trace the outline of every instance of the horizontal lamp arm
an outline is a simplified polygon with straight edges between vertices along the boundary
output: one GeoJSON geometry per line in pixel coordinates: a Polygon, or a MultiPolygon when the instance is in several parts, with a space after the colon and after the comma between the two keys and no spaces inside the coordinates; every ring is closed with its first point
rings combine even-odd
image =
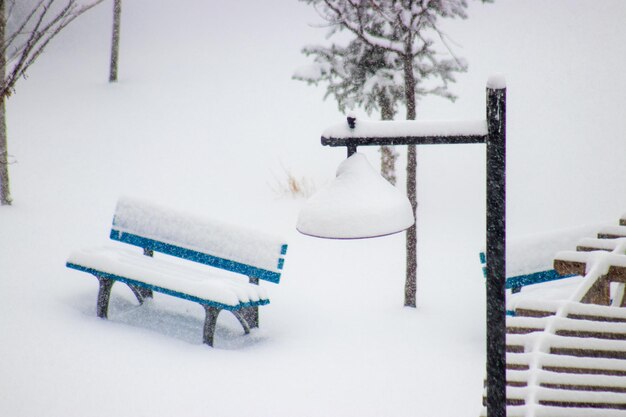
{"type": "Polygon", "coordinates": [[[335,147],[340,146],[352,147],[363,146],[383,146],[406,145],[422,145],[445,144],[482,144],[486,143],[486,135],[456,135],[452,136],[421,136],[399,137],[356,137],[344,138],[326,137],[322,136],[321,141],[322,145],[335,147]]]}

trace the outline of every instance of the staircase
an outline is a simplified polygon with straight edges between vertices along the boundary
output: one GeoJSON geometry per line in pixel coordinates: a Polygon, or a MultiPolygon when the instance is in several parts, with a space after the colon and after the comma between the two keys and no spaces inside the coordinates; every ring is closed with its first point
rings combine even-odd
{"type": "MultiPolygon", "coordinates": [[[[626,307],[625,285],[626,281],[626,219],[622,219],[621,225],[599,233],[597,238],[583,239],[577,250],[558,253],[554,263],[555,269],[562,274],[576,273],[586,277],[569,301],[521,300],[514,306],[515,315],[507,318],[507,417],[626,417],[626,307]]],[[[486,407],[482,408],[481,417],[487,417],[486,407]]],[[[486,406],[486,387],[482,403],[486,406]]]]}

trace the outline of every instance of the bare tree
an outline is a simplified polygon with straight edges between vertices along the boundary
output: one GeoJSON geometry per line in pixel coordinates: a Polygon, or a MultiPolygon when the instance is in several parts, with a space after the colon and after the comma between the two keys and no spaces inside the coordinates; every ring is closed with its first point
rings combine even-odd
{"type": "MultiPolygon", "coordinates": [[[[315,6],[320,14],[330,25],[330,35],[342,30],[349,32],[369,49],[384,51],[392,58],[385,61],[387,69],[395,72],[394,79],[401,79],[403,96],[402,100],[406,107],[406,119],[415,120],[417,113],[417,98],[425,93],[422,85],[437,79],[439,83],[428,92],[450,98],[454,98],[447,90],[449,82],[455,82],[454,73],[465,70],[466,64],[455,56],[448,47],[446,35],[440,29],[438,19],[443,18],[466,18],[467,0],[301,0],[315,6]],[[448,58],[442,58],[442,51],[448,51],[448,58]]],[[[415,225],[407,230],[406,249],[406,263],[405,306],[416,307],[417,236],[415,225]]],[[[417,184],[416,179],[417,157],[416,147],[412,144],[408,147],[407,166],[407,194],[415,214],[417,209],[417,184]]]]}
{"type": "Polygon", "coordinates": [[[110,69],[109,82],[116,82],[118,78],[118,69],[119,47],[120,36],[121,16],[121,8],[122,0],[114,0],[113,13],[113,18],[112,41],[110,63],[110,69]]]}
{"type": "Polygon", "coordinates": [[[2,40],[0,54],[0,205],[10,205],[12,201],[10,190],[9,174],[8,170],[9,160],[7,141],[6,116],[6,100],[15,90],[15,84],[20,78],[25,76],[27,71],[42,53],[51,40],[76,18],[104,0],[90,0],[82,3],[78,0],[0,0],[0,40],[2,40]]]}

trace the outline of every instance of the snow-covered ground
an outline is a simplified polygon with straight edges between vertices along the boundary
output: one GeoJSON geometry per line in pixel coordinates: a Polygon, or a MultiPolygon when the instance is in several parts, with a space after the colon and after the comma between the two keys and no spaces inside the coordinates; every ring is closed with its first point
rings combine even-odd
{"type": "MultiPolygon", "coordinates": [[[[294,230],[303,201],[280,194],[289,173],[319,187],[331,180],[346,151],[321,147],[320,132],[344,119],[332,101],[322,101],[324,91],[290,79],[295,68],[308,62],[299,52],[302,45],[323,41],[324,31],[308,24],[320,22],[312,9],[296,1],[182,2],[124,1],[119,84],[107,84],[111,7],[103,5],[77,21],[50,46],[9,101],[9,139],[14,206],[0,208],[0,412],[2,416],[273,416],[477,416],[480,409],[485,365],[484,282],[477,254],[484,245],[484,148],[480,145],[420,148],[418,175],[418,309],[403,308],[404,238],[401,234],[370,240],[336,241],[305,237],[294,230]],[[114,286],[109,322],[95,317],[96,279],[65,267],[65,260],[73,249],[106,243],[115,203],[121,195],[135,196],[287,236],[290,247],[280,285],[264,284],[273,303],[261,308],[261,328],[245,338],[233,317],[221,315],[214,350],[202,345],[203,308],[163,295],[139,308],[127,287],[114,286]]],[[[508,87],[508,232],[512,236],[617,219],[626,209],[625,127],[621,104],[626,87],[623,75],[626,4],[622,1],[565,0],[531,1],[498,0],[488,5],[472,1],[469,20],[446,23],[446,29],[471,67],[452,88],[461,97],[454,105],[433,97],[420,102],[418,116],[427,119],[484,119],[485,82],[491,73],[505,73],[508,87]]],[[[370,161],[378,159],[376,149],[365,149],[370,161]]]]}

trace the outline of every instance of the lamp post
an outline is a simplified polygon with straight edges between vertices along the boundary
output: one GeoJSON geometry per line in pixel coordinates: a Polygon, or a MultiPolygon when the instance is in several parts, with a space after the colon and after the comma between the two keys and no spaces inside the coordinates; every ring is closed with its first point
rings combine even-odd
{"type": "Polygon", "coordinates": [[[486,140],[487,166],[487,198],[486,247],[487,292],[486,296],[487,334],[487,411],[488,417],[506,417],[506,311],[505,288],[506,266],[506,188],[505,178],[506,170],[506,86],[504,80],[499,77],[491,77],[487,86],[487,111],[488,133],[486,140]]]}
{"type": "MultiPolygon", "coordinates": [[[[486,287],[487,363],[487,413],[489,417],[506,417],[506,306],[505,302],[506,248],[505,232],[506,228],[506,185],[505,181],[506,167],[506,84],[503,76],[491,76],[488,81],[486,91],[486,112],[487,120],[430,122],[418,121],[382,121],[378,122],[360,121],[350,116],[346,123],[331,127],[324,132],[321,139],[322,146],[346,146],[348,158],[357,152],[357,146],[451,144],[486,144],[486,173],[487,205],[486,222],[487,260],[486,265],[487,283],[486,287]]],[[[341,238],[365,238],[361,230],[358,235],[342,234],[341,238]]],[[[334,237],[332,232],[325,235],[317,233],[318,237],[334,237]]],[[[332,215],[333,206],[328,205],[328,216],[332,215]]],[[[317,216],[324,217],[323,211],[318,211],[317,216]]],[[[370,237],[380,236],[380,233],[370,235],[370,237]]],[[[313,231],[306,234],[317,235],[313,231]]],[[[359,215],[357,210],[353,215],[359,215]]]]}

